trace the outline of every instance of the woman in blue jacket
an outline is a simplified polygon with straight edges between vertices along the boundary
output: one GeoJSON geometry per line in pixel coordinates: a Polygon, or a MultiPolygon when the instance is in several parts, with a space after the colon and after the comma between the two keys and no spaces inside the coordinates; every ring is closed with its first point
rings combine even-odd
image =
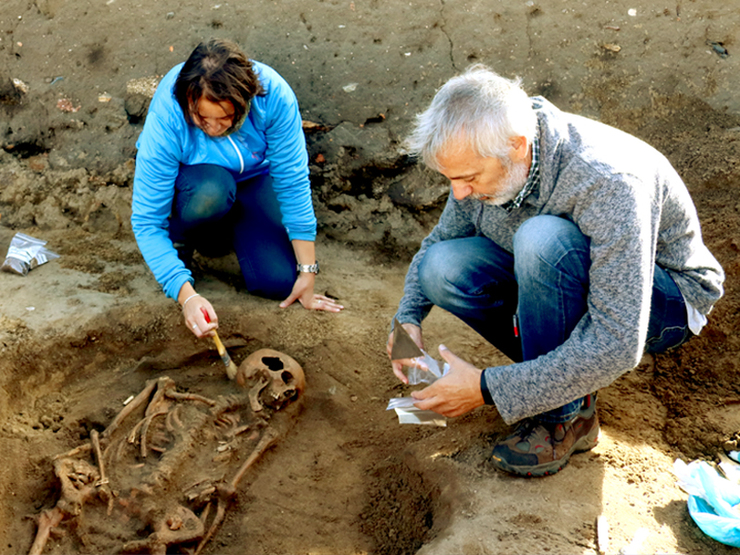
{"type": "Polygon", "coordinates": [[[337,312],[343,308],[330,298],[313,293],[318,264],[315,257],[316,220],[312,204],[306,147],[296,96],[283,78],[268,66],[248,59],[234,42],[213,39],[196,47],[186,62],[173,68],[161,81],[150,105],[144,128],[138,140],[132,207],[132,227],[143,257],[167,296],[180,302],[188,328],[198,337],[209,336],[219,320],[211,304],[196,292],[189,264],[195,248],[206,255],[222,255],[223,244],[234,249],[249,293],[281,300],[280,307],[286,307],[298,299],[305,308],[337,312]]]}

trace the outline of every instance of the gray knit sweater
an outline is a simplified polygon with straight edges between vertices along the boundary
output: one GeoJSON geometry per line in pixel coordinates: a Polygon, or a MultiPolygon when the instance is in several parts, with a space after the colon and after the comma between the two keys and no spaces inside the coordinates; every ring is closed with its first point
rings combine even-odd
{"type": "Polygon", "coordinates": [[[639,363],[643,353],[648,326],[654,267],[656,263],[671,274],[687,302],[706,316],[723,293],[724,271],[703,243],[696,210],[685,184],[664,156],[644,142],[617,129],[560,110],[541,97],[532,98],[539,124],[540,183],[519,207],[509,212],[473,199],[455,200],[451,193],[437,226],[423,241],[408,270],[403,296],[396,316],[401,323],[420,324],[432,306],[418,284],[418,266],[427,248],[435,242],[470,236],[485,236],[511,253],[514,234],[522,222],[538,214],[556,215],[573,221],[590,240],[591,258],[588,310],[565,343],[535,360],[485,369],[485,380],[499,413],[508,424],[550,410],[606,386],[639,363]]]}

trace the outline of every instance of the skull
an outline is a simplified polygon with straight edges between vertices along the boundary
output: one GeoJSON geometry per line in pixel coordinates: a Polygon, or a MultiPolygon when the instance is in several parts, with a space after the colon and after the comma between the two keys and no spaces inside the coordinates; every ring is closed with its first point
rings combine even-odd
{"type": "Polygon", "coordinates": [[[297,399],[303,392],[305,388],[305,376],[302,368],[294,359],[283,353],[270,349],[259,349],[242,362],[237,371],[236,380],[240,386],[250,388],[249,395],[253,410],[258,411],[262,409],[262,403],[276,410],[297,399]]]}

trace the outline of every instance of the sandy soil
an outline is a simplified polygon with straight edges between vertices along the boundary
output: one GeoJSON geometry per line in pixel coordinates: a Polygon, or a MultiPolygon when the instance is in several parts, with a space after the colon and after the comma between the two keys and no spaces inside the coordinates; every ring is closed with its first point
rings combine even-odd
{"type": "MultiPolygon", "coordinates": [[[[247,475],[206,553],[596,553],[595,519],[604,514],[610,525],[609,554],[627,545],[640,527],[649,530],[642,552],[712,554],[732,551],[703,535],[691,520],[671,472],[674,459],[714,458],[740,431],[738,371],[740,299],[740,203],[740,112],[737,45],[740,16],[730,7],[704,0],[669,5],[659,2],[403,2],[325,0],[207,4],[189,0],[134,3],[122,0],[4,0],[0,11],[0,253],[17,230],[45,239],[61,257],[22,277],[0,272],[0,508],[2,553],[28,552],[36,532],[36,517],[56,503],[60,493],[51,458],[89,442],[92,430],[102,431],[149,379],[170,376],[184,393],[228,394],[221,361],[210,341],[198,341],[184,328],[178,308],[163,296],[139,256],[128,222],[136,137],[140,131],[150,85],[206,36],[237,39],[253,56],[277,68],[295,88],[305,120],[319,223],[320,291],[338,298],[347,308],[339,315],[318,314],[249,296],[243,290],[233,258],[199,259],[198,288],[220,311],[220,334],[236,363],[264,346],[287,353],[304,367],[308,384],[302,403],[279,440],[247,475]],[[389,398],[409,393],[392,375],[384,350],[389,322],[398,302],[409,257],[437,217],[446,184],[399,154],[397,141],[443,80],[477,60],[507,75],[520,75],[531,94],[544,94],[562,108],[593,117],[642,137],[666,154],[683,175],[699,210],[706,241],[727,270],[727,290],[703,334],[673,353],[643,359],[639,367],[599,393],[602,442],[554,477],[526,481],[497,473],[486,463],[491,443],[509,430],[483,408],[440,428],[401,425],[385,408],[389,398]]],[[[504,360],[501,355],[449,315],[435,310],[424,327],[429,347],[442,342],[481,368],[504,360]]],[[[47,544],[44,553],[108,553],[101,530],[65,522],[47,544]]]]}

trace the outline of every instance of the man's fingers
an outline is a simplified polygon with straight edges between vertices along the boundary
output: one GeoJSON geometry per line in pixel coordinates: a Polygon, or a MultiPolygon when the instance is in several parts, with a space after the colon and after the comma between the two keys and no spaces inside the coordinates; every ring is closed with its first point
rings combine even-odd
{"type": "Polygon", "coordinates": [[[442,358],[447,362],[451,364],[455,361],[461,359],[451,351],[444,345],[440,343],[438,350],[442,358]]]}
{"type": "Polygon", "coordinates": [[[416,368],[420,369],[424,371],[429,371],[429,367],[424,361],[422,357],[416,357],[418,358],[400,359],[396,359],[391,362],[398,365],[416,368]]]}
{"type": "Polygon", "coordinates": [[[423,389],[414,391],[411,392],[411,396],[415,399],[420,401],[423,400],[428,399],[433,396],[433,392],[429,392],[431,388],[432,390],[432,386],[428,386],[423,389]]]}
{"type": "Polygon", "coordinates": [[[431,397],[427,399],[420,399],[415,402],[414,406],[420,410],[435,410],[438,404],[436,397],[431,397]]]}
{"type": "Polygon", "coordinates": [[[402,365],[397,365],[396,363],[392,363],[393,371],[397,378],[398,377],[404,384],[408,384],[408,380],[407,376],[403,373],[402,369],[402,365]]]}
{"type": "Polygon", "coordinates": [[[412,392],[412,396],[416,401],[413,405],[420,410],[429,410],[446,417],[451,417],[460,416],[467,411],[462,411],[452,407],[449,403],[445,403],[443,398],[438,395],[433,391],[429,392],[430,386],[420,391],[412,392]]]}

